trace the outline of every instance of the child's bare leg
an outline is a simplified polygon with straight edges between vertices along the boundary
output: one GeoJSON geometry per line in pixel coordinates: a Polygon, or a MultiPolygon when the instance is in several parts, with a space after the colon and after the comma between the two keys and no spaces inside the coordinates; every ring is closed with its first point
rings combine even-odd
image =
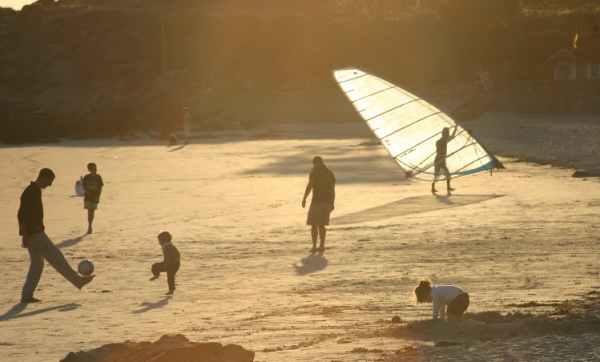
{"type": "Polygon", "coordinates": [[[161,261],[161,263],[154,263],[151,268],[152,274],[153,272],[153,276],[154,277],[150,278],[150,281],[156,280],[160,276],[160,272],[166,271],[164,267],[164,265],[161,261]]]}
{"type": "Polygon", "coordinates": [[[88,209],[88,229],[87,233],[90,234],[92,233],[92,225],[94,218],[95,210],[93,209],[88,209]]]}

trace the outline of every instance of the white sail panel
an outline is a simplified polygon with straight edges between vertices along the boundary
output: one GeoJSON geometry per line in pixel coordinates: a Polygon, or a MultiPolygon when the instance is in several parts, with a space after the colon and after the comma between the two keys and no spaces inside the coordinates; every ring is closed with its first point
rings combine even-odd
{"type": "MultiPolygon", "coordinates": [[[[431,104],[414,94],[390,82],[356,68],[334,70],[333,74],[339,85],[358,112],[391,155],[405,171],[407,177],[416,181],[433,182],[435,177],[436,142],[440,139],[442,130],[449,127],[454,136],[448,142],[445,162],[452,178],[474,174],[478,172],[504,167],[477,140],[450,117],[431,104]]],[[[437,175],[438,179],[444,179],[446,175],[437,175]]]]}

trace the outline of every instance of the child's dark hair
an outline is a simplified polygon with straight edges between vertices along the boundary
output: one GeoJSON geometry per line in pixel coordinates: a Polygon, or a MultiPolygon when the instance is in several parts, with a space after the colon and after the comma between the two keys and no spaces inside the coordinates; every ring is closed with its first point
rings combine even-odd
{"type": "Polygon", "coordinates": [[[169,231],[161,231],[158,235],[158,239],[162,242],[171,242],[172,238],[172,236],[169,231]]]}
{"type": "Polygon", "coordinates": [[[427,297],[428,296],[429,296],[432,288],[432,284],[431,280],[427,279],[422,279],[418,281],[418,285],[415,289],[414,291],[416,298],[417,305],[425,302],[427,297]]]}
{"type": "Polygon", "coordinates": [[[97,169],[97,167],[95,163],[91,162],[87,164],[87,168],[91,173],[92,169],[97,169]]]}

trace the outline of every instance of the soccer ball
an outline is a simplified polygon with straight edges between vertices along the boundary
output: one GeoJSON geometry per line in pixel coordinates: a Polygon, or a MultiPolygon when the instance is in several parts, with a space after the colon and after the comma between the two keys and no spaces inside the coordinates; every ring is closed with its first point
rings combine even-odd
{"type": "Polygon", "coordinates": [[[78,267],[78,271],[81,275],[88,276],[92,274],[94,270],[94,266],[92,262],[89,260],[83,260],[79,263],[78,267]]]}

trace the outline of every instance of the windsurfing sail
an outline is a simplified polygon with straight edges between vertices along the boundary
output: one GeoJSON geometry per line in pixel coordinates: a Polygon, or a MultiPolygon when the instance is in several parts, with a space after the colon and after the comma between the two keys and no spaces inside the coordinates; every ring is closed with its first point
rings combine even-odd
{"type": "Polygon", "coordinates": [[[450,177],[455,178],[498,168],[505,167],[468,132],[449,116],[422,98],[388,81],[356,68],[345,68],[333,71],[333,75],[337,82],[357,111],[391,155],[405,172],[406,177],[415,181],[428,182],[445,179],[449,175],[444,171],[440,171],[439,167],[445,163],[450,177]],[[442,137],[443,128],[448,128],[450,135],[447,139],[446,157],[436,160],[437,150],[436,143],[442,137]],[[436,174],[436,164],[438,169],[436,174]]]}

